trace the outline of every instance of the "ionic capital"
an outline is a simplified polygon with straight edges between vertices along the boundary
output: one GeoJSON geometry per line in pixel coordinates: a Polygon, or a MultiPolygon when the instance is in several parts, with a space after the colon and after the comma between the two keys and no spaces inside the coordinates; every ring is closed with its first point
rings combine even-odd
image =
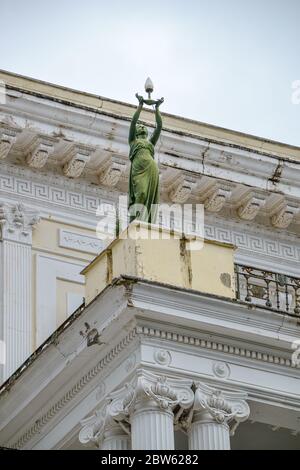
{"type": "Polygon", "coordinates": [[[197,413],[197,420],[202,420],[210,419],[219,424],[225,424],[229,425],[232,436],[235,430],[240,422],[242,422],[248,419],[250,412],[249,406],[245,400],[247,398],[247,394],[243,392],[233,392],[216,389],[202,383],[195,383],[195,390],[194,413],[197,413]]]}
{"type": "Polygon", "coordinates": [[[194,395],[191,389],[192,381],[181,379],[173,379],[163,376],[159,376],[143,370],[139,370],[133,380],[120,390],[111,394],[111,412],[114,417],[121,420],[126,418],[137,409],[146,408],[149,406],[162,410],[169,411],[173,410],[176,406],[183,408],[189,408],[192,406],[194,395]]]}
{"type": "Polygon", "coordinates": [[[117,434],[121,431],[124,433],[129,434],[129,424],[124,423],[115,419],[111,411],[111,407],[109,403],[106,403],[103,407],[98,410],[91,416],[81,421],[82,428],[79,434],[79,441],[84,445],[90,447],[95,447],[100,448],[105,438],[112,435],[117,434]]]}

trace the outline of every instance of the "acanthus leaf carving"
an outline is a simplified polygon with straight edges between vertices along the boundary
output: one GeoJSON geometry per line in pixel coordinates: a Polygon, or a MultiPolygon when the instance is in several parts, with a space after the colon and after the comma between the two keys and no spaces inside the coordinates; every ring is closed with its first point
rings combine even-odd
{"type": "Polygon", "coordinates": [[[79,434],[79,441],[84,445],[90,447],[95,447],[100,448],[106,436],[112,432],[110,431],[116,430],[117,432],[121,429],[126,434],[130,435],[130,425],[128,421],[119,419],[116,419],[116,411],[108,399],[105,404],[91,416],[81,421],[82,428],[79,434]]]}
{"type": "Polygon", "coordinates": [[[93,415],[85,419],[80,422],[82,428],[79,434],[79,442],[86,446],[99,448],[103,439],[104,435],[105,427],[107,426],[109,418],[107,411],[107,404],[100,409],[96,411],[93,415]]]}
{"type": "Polygon", "coordinates": [[[21,203],[11,204],[0,202],[0,239],[8,239],[16,241],[20,241],[31,244],[32,238],[32,231],[40,220],[38,212],[25,206],[21,203]]]}
{"type": "Polygon", "coordinates": [[[221,424],[225,423],[229,425],[231,434],[233,435],[239,423],[248,419],[250,412],[249,406],[246,401],[247,394],[243,392],[233,392],[220,390],[199,382],[195,383],[195,391],[194,412],[203,412],[204,419],[208,414],[216,423],[221,424]]]}
{"type": "Polygon", "coordinates": [[[165,376],[156,375],[142,369],[139,369],[132,381],[128,383],[121,389],[112,393],[110,397],[112,414],[116,420],[123,420],[131,414],[137,406],[142,406],[148,402],[155,403],[158,408],[163,409],[174,409],[177,405],[185,409],[191,407],[194,399],[194,395],[191,386],[193,381],[182,379],[171,379],[165,376]]]}

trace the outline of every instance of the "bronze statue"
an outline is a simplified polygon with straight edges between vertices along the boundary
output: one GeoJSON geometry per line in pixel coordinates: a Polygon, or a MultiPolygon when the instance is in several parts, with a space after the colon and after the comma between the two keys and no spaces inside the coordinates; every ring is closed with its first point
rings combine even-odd
{"type": "Polygon", "coordinates": [[[131,122],[129,134],[129,139],[130,150],[129,157],[131,161],[129,184],[129,207],[130,221],[136,219],[150,223],[155,223],[156,213],[157,206],[159,202],[159,173],[158,166],[154,158],[154,148],[159,138],[162,128],[162,118],[158,107],[163,103],[164,99],[156,100],[151,100],[151,92],[153,88],[152,82],[148,79],[145,86],[148,93],[149,99],[145,99],[138,94],[136,94],[139,104],[131,122]],[[148,140],[148,130],[143,124],[137,123],[144,104],[151,105],[155,105],[156,129],[148,140]]]}

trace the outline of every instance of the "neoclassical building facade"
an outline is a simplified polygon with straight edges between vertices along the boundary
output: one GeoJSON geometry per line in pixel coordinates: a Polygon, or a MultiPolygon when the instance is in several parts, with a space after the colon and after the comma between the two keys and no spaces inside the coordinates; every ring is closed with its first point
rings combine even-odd
{"type": "MultiPolygon", "coordinates": [[[[0,102],[0,331],[1,337],[0,446],[22,449],[124,449],[194,450],[211,449],[297,449],[300,445],[300,263],[300,148],[282,144],[170,115],[163,114],[163,131],[157,147],[156,156],[160,171],[161,201],[170,205],[201,204],[204,209],[204,225],[201,249],[190,249],[201,237],[178,231],[176,224],[168,239],[160,236],[165,229],[135,222],[124,228],[122,236],[107,240],[99,235],[99,208],[115,206],[127,194],[130,163],[128,157],[128,128],[135,107],[127,104],[0,71],[0,79],[6,88],[0,102]]],[[[154,126],[153,111],[144,109],[141,119],[149,128],[154,126]]]]}

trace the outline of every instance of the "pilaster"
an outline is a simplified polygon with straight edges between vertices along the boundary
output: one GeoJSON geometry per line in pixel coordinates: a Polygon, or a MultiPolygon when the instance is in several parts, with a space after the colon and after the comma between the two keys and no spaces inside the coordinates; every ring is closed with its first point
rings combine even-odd
{"type": "Polygon", "coordinates": [[[5,380],[15,371],[32,352],[32,319],[31,296],[31,285],[32,271],[31,262],[32,232],[39,219],[38,214],[34,211],[27,208],[22,204],[12,204],[0,203],[0,335],[0,339],[4,341],[6,352],[6,361],[2,370],[1,379],[5,380]]]}

